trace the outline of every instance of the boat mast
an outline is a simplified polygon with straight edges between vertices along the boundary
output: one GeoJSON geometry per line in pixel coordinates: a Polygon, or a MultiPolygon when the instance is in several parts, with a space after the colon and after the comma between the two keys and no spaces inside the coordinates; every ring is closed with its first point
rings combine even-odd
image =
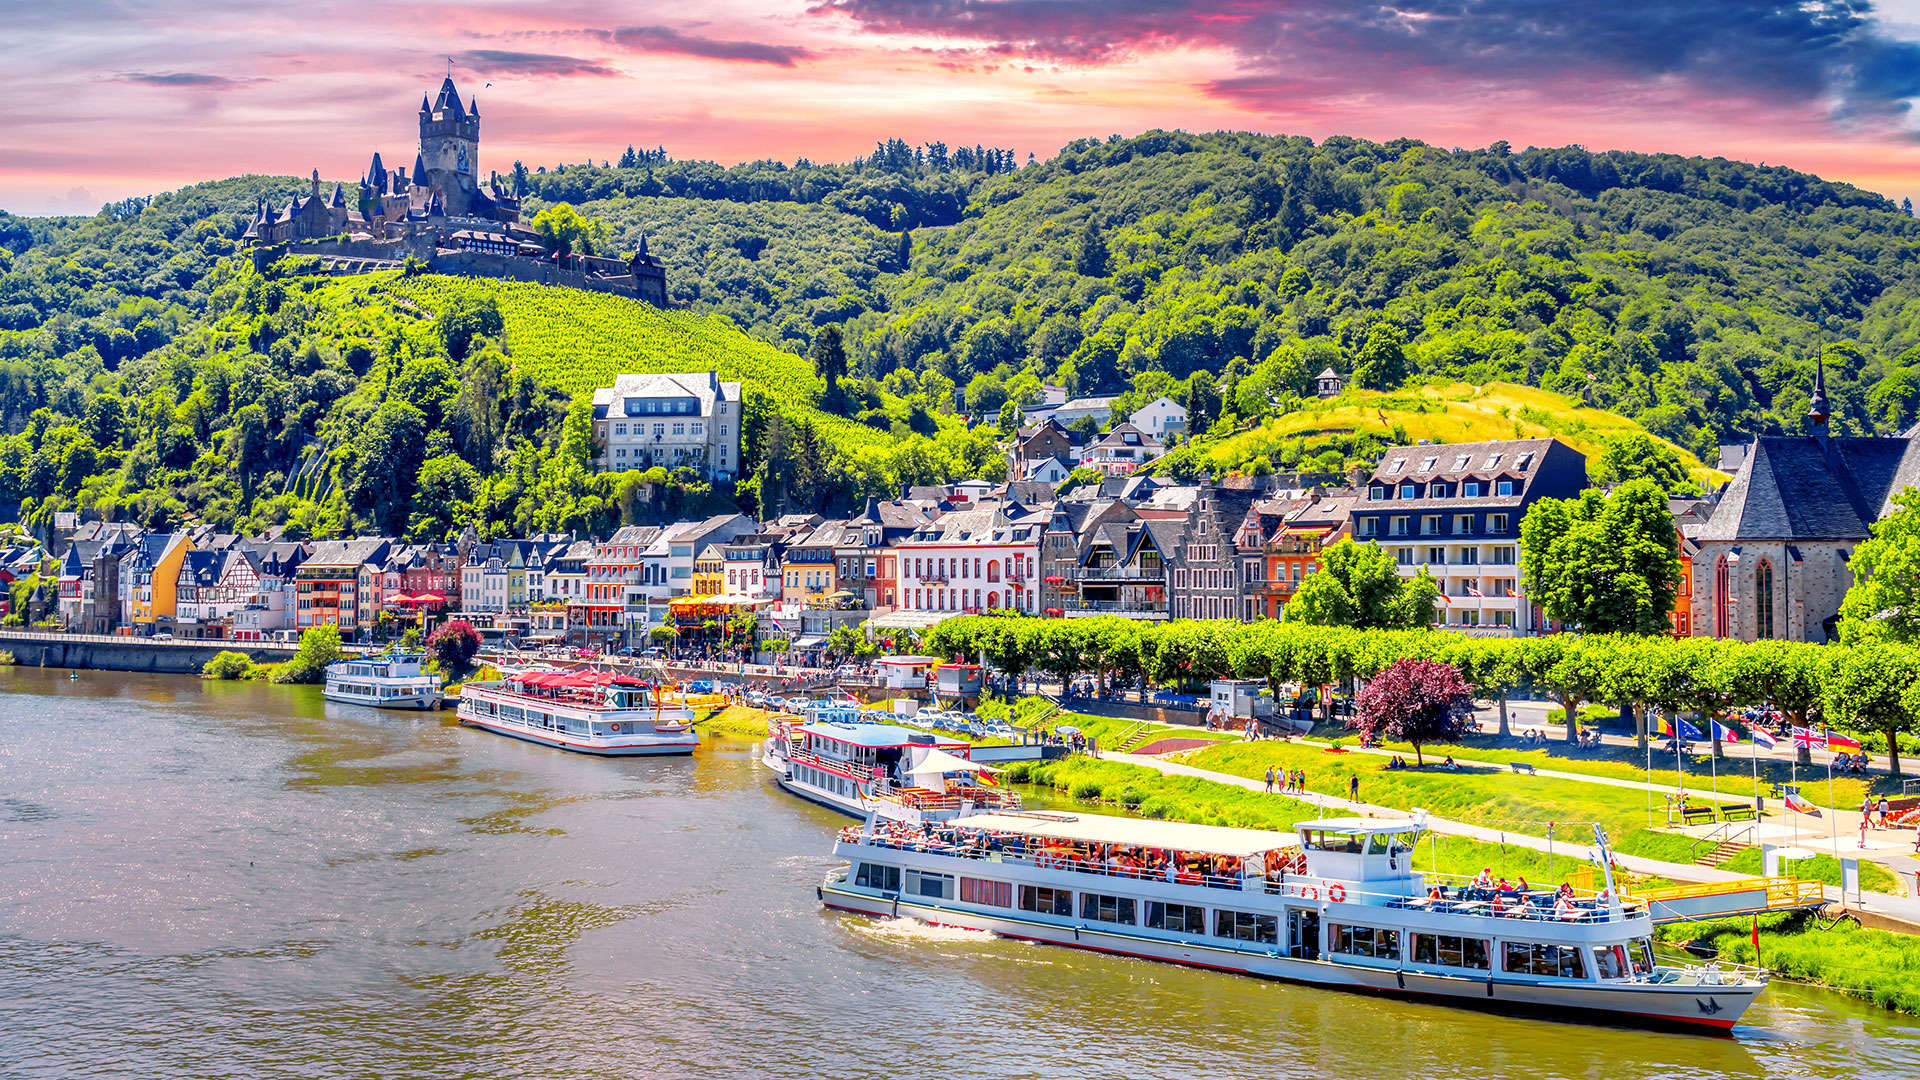
{"type": "Polygon", "coordinates": [[[1606,833],[1600,824],[1596,822],[1592,826],[1595,839],[1595,849],[1605,881],[1610,914],[1619,915],[1622,906],[1613,876],[1611,854],[1606,833]]]}

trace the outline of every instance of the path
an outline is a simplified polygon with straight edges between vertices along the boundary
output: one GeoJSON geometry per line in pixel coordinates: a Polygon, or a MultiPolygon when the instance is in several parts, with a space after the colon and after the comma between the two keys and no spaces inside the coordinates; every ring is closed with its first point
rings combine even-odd
{"type": "MultiPolygon", "coordinates": [[[[1438,833],[1491,843],[1506,844],[1593,862],[1597,856],[1594,847],[1525,835],[1429,815],[1427,826],[1438,833]]],[[[1695,864],[1681,864],[1613,852],[1615,864],[1634,872],[1690,883],[1715,883],[1742,880],[1753,876],[1695,864]]],[[[1920,899],[1868,892],[1860,899],[1842,896],[1838,888],[1829,885],[1825,890],[1829,900],[1907,923],[1911,932],[1920,933],[1920,899]]],[[[1106,753],[1102,759],[1147,767],[1166,775],[1188,776],[1265,793],[1265,782],[1144,755],[1106,753]]],[[[1310,791],[1299,800],[1315,803],[1324,811],[1335,810],[1357,815],[1405,817],[1405,809],[1377,806],[1310,791]]],[[[1902,885],[1911,884],[1914,866],[1909,866],[1902,885]]],[[[1592,781],[1598,778],[1563,773],[1570,778],[1592,781]]],[[[1616,781],[1631,787],[1630,782],[1616,781]]]]}

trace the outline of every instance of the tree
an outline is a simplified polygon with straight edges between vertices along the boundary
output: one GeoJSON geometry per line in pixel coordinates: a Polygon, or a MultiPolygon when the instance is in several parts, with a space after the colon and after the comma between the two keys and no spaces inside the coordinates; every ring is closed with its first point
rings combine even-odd
{"type": "Polygon", "coordinates": [[[435,335],[440,339],[449,356],[457,363],[465,359],[473,340],[477,337],[499,338],[504,328],[504,321],[493,296],[475,297],[457,294],[436,316],[433,325],[435,335]]]}
{"type": "Polygon", "coordinates": [[[1417,659],[1403,659],[1390,664],[1362,687],[1356,699],[1356,711],[1361,730],[1370,737],[1410,742],[1415,748],[1417,764],[1423,764],[1421,745],[1431,742],[1455,742],[1465,733],[1473,710],[1472,693],[1459,671],[1453,664],[1417,659]]]}
{"type": "Polygon", "coordinates": [[[593,254],[595,250],[595,223],[579,214],[571,204],[562,202],[548,207],[536,214],[530,224],[548,250],[564,257],[573,254],[593,254]]]}
{"type": "Polygon", "coordinates": [[[1825,694],[1826,714],[1839,725],[1860,732],[1877,730],[1886,735],[1890,773],[1900,774],[1898,737],[1912,728],[1915,707],[1920,705],[1920,655],[1902,645],[1878,644],[1845,649],[1835,660],[1830,671],[1825,694]]]}
{"type": "Polygon", "coordinates": [[[443,455],[425,461],[419,469],[407,536],[418,542],[445,538],[464,519],[481,483],[480,475],[466,461],[455,455],[443,455]]]}
{"type": "Polygon", "coordinates": [[[299,645],[294,656],[276,669],[271,680],[276,683],[316,683],[324,681],[326,667],[330,664],[346,658],[337,626],[325,625],[312,627],[302,632],[299,645]]]}
{"type": "Polygon", "coordinates": [[[1651,480],[1664,492],[1676,492],[1691,489],[1692,483],[1684,463],[1672,446],[1644,432],[1633,431],[1611,436],[1605,441],[1602,451],[1589,466],[1589,474],[1595,482],[1605,485],[1614,485],[1641,479],[1651,480]]]}
{"type": "Polygon", "coordinates": [[[1002,403],[1000,407],[996,425],[1002,437],[1011,438],[1018,434],[1024,416],[1022,410],[1016,402],[1010,400],[1002,403]]]}
{"type": "Polygon", "coordinates": [[[1666,634],[1680,579],[1678,536],[1662,490],[1651,480],[1639,479],[1618,486],[1609,496],[1592,489],[1571,500],[1542,499],[1528,512],[1521,529],[1521,567],[1527,593],[1551,617],[1591,633],[1666,634]]]}
{"type": "Polygon", "coordinates": [[[1097,222],[1090,218],[1083,226],[1077,238],[1074,256],[1074,270],[1084,277],[1102,278],[1108,275],[1110,267],[1109,254],[1105,238],[1097,222]]]}
{"type": "Polygon", "coordinates": [[[1601,700],[1608,689],[1610,671],[1607,639],[1597,637],[1581,638],[1563,634],[1521,639],[1520,662],[1533,684],[1562,706],[1569,744],[1577,742],[1577,712],[1580,705],[1588,701],[1601,700]]]}
{"type": "MultiPolygon", "coordinates": [[[[1736,696],[1742,700],[1769,703],[1779,710],[1791,727],[1811,727],[1821,707],[1830,667],[1835,657],[1845,651],[1814,644],[1774,639],[1761,639],[1732,650],[1727,659],[1729,677],[1737,688],[1736,696]]],[[[1796,751],[1802,765],[1811,763],[1809,748],[1800,745],[1796,751]]]]}
{"type": "Polygon", "coordinates": [[[1383,319],[1376,322],[1370,328],[1354,372],[1354,378],[1362,387],[1379,390],[1395,390],[1405,383],[1410,373],[1400,329],[1393,322],[1383,319]]]}
{"type": "Polygon", "coordinates": [[[1860,544],[1848,562],[1854,578],[1840,608],[1839,633],[1843,642],[1858,643],[1881,641],[1910,643],[1920,639],[1920,491],[1910,488],[1893,497],[1895,510],[1871,525],[1872,538],[1860,544]]]}
{"type": "Polygon", "coordinates": [[[1188,431],[1196,435],[1204,433],[1219,416],[1221,401],[1220,394],[1212,375],[1205,371],[1196,371],[1189,378],[1185,406],[1187,410],[1188,431]]]}
{"type": "Polygon", "coordinates": [[[441,671],[451,678],[456,678],[468,672],[481,647],[481,637],[476,628],[465,620],[455,619],[442,624],[425,640],[426,648],[438,663],[441,671]]]}
{"type": "Polygon", "coordinates": [[[416,407],[392,398],[380,406],[355,437],[348,463],[342,467],[343,491],[353,507],[370,513],[377,528],[390,535],[399,534],[407,527],[428,428],[425,415],[416,407]]]}
{"type": "Polygon", "coordinates": [[[234,680],[246,678],[252,669],[252,662],[246,653],[230,650],[223,650],[217,654],[204,665],[202,675],[207,678],[221,680],[234,680]]]}
{"type": "Polygon", "coordinates": [[[1010,399],[1004,382],[991,374],[983,372],[974,376],[969,382],[964,393],[965,405],[969,414],[977,419],[992,415],[997,418],[1003,404],[1009,403],[1010,399]]]}
{"type": "Polygon", "coordinates": [[[1365,628],[1407,628],[1431,626],[1434,620],[1439,587],[1423,567],[1415,577],[1401,577],[1393,558],[1375,543],[1358,543],[1346,537],[1322,550],[1320,571],[1308,577],[1285,607],[1285,619],[1314,625],[1365,628]]]}
{"type": "Polygon", "coordinates": [[[828,635],[826,645],[831,652],[844,659],[866,659],[874,656],[878,649],[869,639],[863,628],[850,623],[843,623],[834,628],[828,635]]]}
{"type": "Polygon", "coordinates": [[[847,357],[841,328],[836,324],[829,324],[820,329],[816,334],[809,352],[809,357],[817,374],[827,383],[830,392],[838,387],[839,380],[847,373],[847,357]]]}

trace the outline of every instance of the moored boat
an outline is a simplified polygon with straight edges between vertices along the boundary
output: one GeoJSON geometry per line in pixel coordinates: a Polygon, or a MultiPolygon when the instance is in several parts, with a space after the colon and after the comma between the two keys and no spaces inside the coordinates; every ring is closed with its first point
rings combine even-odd
{"type": "Polygon", "coordinates": [[[1608,870],[1605,892],[1527,891],[1478,883],[1452,885],[1410,867],[1421,821],[1348,818],[1304,822],[1291,834],[1068,813],[979,813],[919,828],[876,820],[843,831],[835,852],[850,863],[818,890],[824,905],[853,912],[987,931],[1003,936],[1343,989],[1436,999],[1467,1006],[1715,1029],[1730,1029],[1765,986],[1765,972],[1717,964],[1672,966],[1655,963],[1648,911],[1618,899],[1608,870]]]}
{"type": "Polygon", "coordinates": [[[581,753],[610,756],[691,754],[699,742],[692,710],[681,703],[667,703],[656,697],[654,685],[624,674],[533,668],[513,672],[496,681],[464,684],[457,714],[462,723],[511,737],[581,753]]]}
{"type": "Polygon", "coordinates": [[[915,823],[941,820],[980,810],[1018,810],[1019,795],[991,781],[992,768],[968,760],[973,747],[965,741],[880,723],[807,722],[794,716],[775,718],[763,747],[762,764],[773,770],[780,785],[793,794],[861,819],[873,814],[888,820],[915,823]]]}
{"type": "Polygon", "coordinates": [[[396,652],[337,661],[327,666],[323,696],[331,701],[394,709],[436,709],[442,702],[442,677],[425,669],[425,654],[396,652]]]}

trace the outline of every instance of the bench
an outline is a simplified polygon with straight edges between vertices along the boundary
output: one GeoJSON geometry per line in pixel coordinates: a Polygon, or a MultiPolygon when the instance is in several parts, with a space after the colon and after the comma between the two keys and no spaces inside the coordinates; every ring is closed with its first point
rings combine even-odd
{"type": "Polygon", "coordinates": [[[1720,820],[1729,822],[1757,820],[1755,809],[1750,805],[1724,805],[1720,808],[1720,820]]]}
{"type": "Polygon", "coordinates": [[[1533,764],[1519,761],[1513,761],[1509,763],[1511,771],[1516,774],[1537,775],[1536,767],[1533,764]]]}

